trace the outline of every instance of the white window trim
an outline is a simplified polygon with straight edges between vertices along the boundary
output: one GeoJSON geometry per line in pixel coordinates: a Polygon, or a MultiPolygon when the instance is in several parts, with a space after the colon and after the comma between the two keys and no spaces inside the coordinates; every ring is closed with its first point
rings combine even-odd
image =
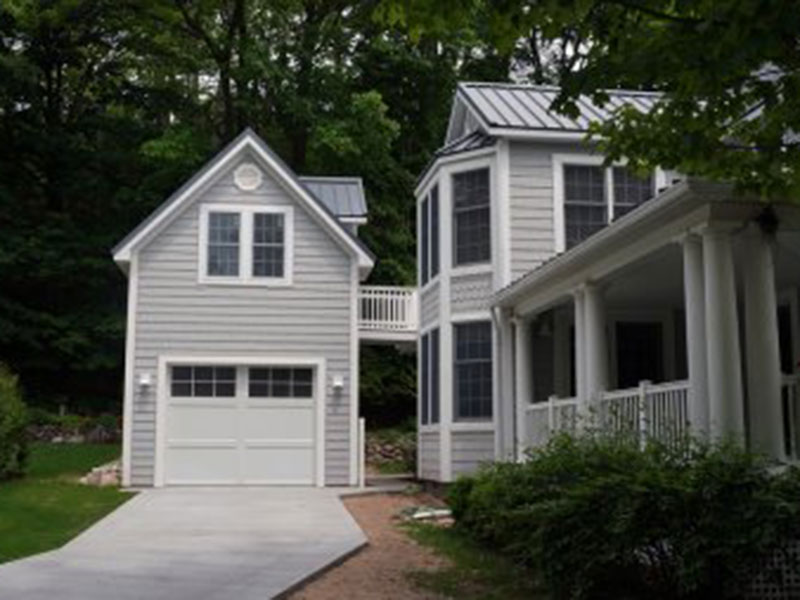
{"type": "MultiPolygon", "coordinates": [[[[614,221],[614,208],[613,167],[626,167],[628,160],[613,161],[610,165],[604,165],[605,158],[601,155],[583,154],[552,154],[553,180],[553,201],[555,252],[560,253],[566,251],[566,246],[564,181],[563,174],[565,165],[589,166],[604,166],[604,175],[607,216],[607,225],[614,221]]],[[[653,174],[654,182],[654,194],[656,195],[666,181],[666,176],[662,168],[657,168],[653,174]]]]}
{"type": "MultiPolygon", "coordinates": [[[[447,226],[450,230],[450,249],[448,266],[452,276],[479,274],[493,271],[495,258],[497,253],[496,240],[499,230],[497,226],[498,209],[495,202],[497,189],[497,175],[495,165],[495,158],[496,150],[494,147],[492,154],[484,158],[461,162],[451,168],[447,174],[450,183],[449,188],[450,200],[448,204],[447,226]],[[489,169],[489,203],[490,219],[489,236],[490,255],[487,261],[468,263],[460,265],[455,265],[455,245],[456,241],[455,234],[455,223],[453,189],[453,179],[459,174],[482,169],[489,169]]],[[[442,218],[440,205],[440,222],[442,218]]]]}
{"type": "Polygon", "coordinates": [[[294,256],[294,211],[292,207],[285,206],[267,206],[232,204],[204,204],[200,206],[198,264],[198,282],[207,285],[243,285],[269,287],[287,287],[292,285],[294,256]],[[225,276],[207,275],[208,252],[208,227],[209,215],[213,212],[239,213],[240,217],[239,242],[239,276],[225,276]],[[284,214],[284,277],[258,277],[252,275],[253,235],[254,214],[284,214]]]}

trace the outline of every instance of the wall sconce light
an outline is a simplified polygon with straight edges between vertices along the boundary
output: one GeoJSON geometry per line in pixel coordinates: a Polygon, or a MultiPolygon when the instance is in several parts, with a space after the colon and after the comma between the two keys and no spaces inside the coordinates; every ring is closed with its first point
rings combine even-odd
{"type": "Polygon", "coordinates": [[[332,377],[332,388],[335,393],[341,393],[344,388],[344,381],[342,375],[337,375],[332,377]]]}
{"type": "Polygon", "coordinates": [[[150,373],[146,372],[139,374],[138,381],[138,386],[140,391],[144,392],[152,387],[152,377],[150,373]]]}

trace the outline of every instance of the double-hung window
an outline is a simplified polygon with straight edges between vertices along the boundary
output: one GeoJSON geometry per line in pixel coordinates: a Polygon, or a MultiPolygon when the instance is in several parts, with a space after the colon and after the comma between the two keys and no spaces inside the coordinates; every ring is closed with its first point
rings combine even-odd
{"type": "Polygon", "coordinates": [[[563,245],[558,250],[568,249],[576,245],[603,228],[614,220],[621,217],[651,198],[655,195],[654,176],[648,175],[643,177],[623,166],[606,167],[602,163],[602,158],[591,158],[572,160],[568,158],[557,161],[556,167],[561,172],[560,188],[555,197],[563,202],[563,245]]]}
{"type": "Polygon", "coordinates": [[[455,420],[484,420],[492,418],[492,400],[493,390],[492,367],[492,326],[490,321],[475,321],[477,322],[460,323],[454,324],[454,412],[455,420]]]}
{"type": "Polygon", "coordinates": [[[489,167],[454,174],[452,179],[453,193],[453,265],[458,266],[488,262],[491,258],[491,243],[490,178],[489,167]]]}
{"type": "Polygon", "coordinates": [[[420,420],[422,425],[438,424],[439,420],[440,404],[439,400],[440,396],[440,372],[439,359],[440,355],[439,342],[439,329],[435,328],[422,336],[420,340],[421,386],[421,400],[420,420]]]}
{"type": "Polygon", "coordinates": [[[420,284],[424,285],[439,274],[439,258],[440,254],[439,243],[439,200],[438,185],[434,185],[426,195],[421,205],[420,242],[420,284]]]}
{"type": "Polygon", "coordinates": [[[290,207],[269,207],[210,205],[202,205],[200,220],[200,245],[199,280],[203,283],[217,283],[263,285],[287,285],[291,284],[293,211],[290,207]]]}

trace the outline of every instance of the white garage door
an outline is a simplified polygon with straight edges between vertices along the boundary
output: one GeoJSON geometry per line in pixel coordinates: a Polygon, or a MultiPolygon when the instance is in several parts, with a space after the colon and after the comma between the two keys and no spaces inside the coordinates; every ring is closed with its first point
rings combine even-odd
{"type": "Polygon", "coordinates": [[[165,468],[165,484],[225,485],[260,484],[311,485],[315,480],[315,448],[316,444],[314,371],[311,367],[259,366],[172,365],[169,369],[169,381],[166,411],[165,468]]]}

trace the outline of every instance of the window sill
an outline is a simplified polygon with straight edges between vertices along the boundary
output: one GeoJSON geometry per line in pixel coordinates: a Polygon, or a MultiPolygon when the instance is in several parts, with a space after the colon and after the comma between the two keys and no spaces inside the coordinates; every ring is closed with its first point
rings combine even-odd
{"type": "Polygon", "coordinates": [[[493,269],[493,265],[490,261],[489,263],[478,263],[459,266],[454,266],[451,271],[451,277],[456,277],[491,273],[493,269]]]}
{"type": "Polygon", "coordinates": [[[440,423],[435,424],[421,425],[419,427],[419,433],[436,433],[440,432],[441,428],[440,423]]]}
{"type": "Polygon", "coordinates": [[[495,428],[494,421],[490,419],[491,420],[459,421],[452,422],[450,429],[454,432],[493,432],[495,428]]]}
{"type": "Polygon", "coordinates": [[[264,278],[263,280],[259,278],[230,278],[207,276],[202,276],[198,278],[198,284],[206,286],[228,286],[251,287],[267,287],[284,288],[293,286],[291,278],[264,278]]]}

